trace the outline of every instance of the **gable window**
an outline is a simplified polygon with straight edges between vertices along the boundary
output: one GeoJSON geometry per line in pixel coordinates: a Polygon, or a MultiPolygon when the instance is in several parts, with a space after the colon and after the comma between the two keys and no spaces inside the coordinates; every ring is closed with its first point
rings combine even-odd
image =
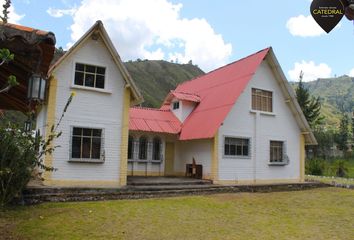
{"type": "Polygon", "coordinates": [[[134,138],[131,136],[129,136],[128,143],[128,159],[133,159],[134,149],[134,138]]]}
{"type": "Polygon", "coordinates": [[[245,138],[239,138],[225,137],[224,146],[224,155],[227,156],[239,156],[248,157],[249,155],[249,146],[250,140],[245,138]]]}
{"type": "Polygon", "coordinates": [[[102,143],[102,129],[83,128],[77,127],[73,127],[72,131],[72,135],[71,158],[74,159],[84,159],[88,160],[93,159],[100,159],[101,155],[102,143]]]}
{"type": "Polygon", "coordinates": [[[286,155],[284,152],[284,142],[282,141],[270,141],[270,163],[286,163],[286,155]]]}
{"type": "Polygon", "coordinates": [[[173,102],[173,110],[178,109],[179,109],[179,102],[173,102]]]}
{"type": "Polygon", "coordinates": [[[147,142],[147,138],[145,136],[141,136],[139,140],[139,159],[144,160],[148,159],[147,158],[147,146],[148,148],[147,142]]]}
{"type": "Polygon", "coordinates": [[[161,160],[161,142],[160,138],[156,137],[153,140],[153,149],[152,160],[161,160]]]}
{"type": "Polygon", "coordinates": [[[255,110],[263,111],[268,112],[272,112],[273,110],[272,97],[272,93],[273,92],[264,90],[253,88],[252,89],[252,109],[255,110]]]}
{"type": "Polygon", "coordinates": [[[77,63],[76,62],[75,69],[75,75],[74,84],[77,85],[88,87],[104,89],[105,83],[105,74],[106,68],[92,65],[77,63]]]}

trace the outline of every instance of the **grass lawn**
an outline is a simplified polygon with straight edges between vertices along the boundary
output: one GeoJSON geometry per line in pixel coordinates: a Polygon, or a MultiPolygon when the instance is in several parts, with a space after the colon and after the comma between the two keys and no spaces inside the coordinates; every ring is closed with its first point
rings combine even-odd
{"type": "Polygon", "coordinates": [[[48,203],[35,206],[19,207],[0,212],[0,238],[13,239],[141,239],[263,239],[353,239],[354,233],[354,191],[340,188],[323,188],[313,190],[290,192],[222,194],[203,196],[193,196],[155,199],[68,203],[48,203]]]}

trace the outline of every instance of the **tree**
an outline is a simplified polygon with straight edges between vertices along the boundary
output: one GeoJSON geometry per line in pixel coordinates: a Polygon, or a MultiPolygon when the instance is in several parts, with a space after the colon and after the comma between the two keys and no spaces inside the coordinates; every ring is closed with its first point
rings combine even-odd
{"type": "Polygon", "coordinates": [[[349,119],[347,114],[343,114],[341,119],[340,121],[339,130],[337,136],[336,141],[340,150],[347,151],[348,149],[348,145],[347,147],[349,135],[349,119]]]}
{"type": "Polygon", "coordinates": [[[311,128],[313,129],[322,124],[324,118],[321,114],[320,112],[321,108],[321,102],[319,97],[316,98],[312,96],[310,96],[309,90],[305,87],[303,81],[302,82],[303,76],[303,72],[301,71],[300,73],[298,86],[296,89],[296,97],[299,104],[311,128]]]}
{"type": "Polygon", "coordinates": [[[5,3],[1,6],[3,6],[3,16],[0,16],[0,20],[1,19],[3,23],[7,23],[9,11],[9,9],[11,5],[11,0],[5,0],[5,3]]]}

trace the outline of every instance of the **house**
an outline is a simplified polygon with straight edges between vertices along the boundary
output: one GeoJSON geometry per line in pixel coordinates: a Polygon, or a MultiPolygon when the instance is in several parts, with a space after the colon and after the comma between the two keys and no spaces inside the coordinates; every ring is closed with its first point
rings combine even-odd
{"type": "Polygon", "coordinates": [[[268,48],[196,78],[181,84],[167,95],[160,109],[151,109],[134,107],[130,109],[128,156],[128,175],[134,175],[153,176],[157,175],[168,176],[185,176],[191,167],[200,166],[201,178],[210,179],[215,183],[228,184],[237,184],[299,182],[304,181],[305,144],[316,144],[316,140],[306,120],[271,48],[268,48]]]}
{"type": "Polygon", "coordinates": [[[56,167],[57,171],[44,174],[45,184],[63,186],[92,186],[115,187],[126,185],[127,176],[180,176],[191,175],[222,184],[239,184],[300,182],[304,180],[305,144],[316,144],[316,140],[304,116],[271,48],[265,49],[201,76],[181,84],[167,95],[161,107],[157,109],[133,107],[142,101],[142,97],[121,61],[101,22],[99,20],[50,70],[51,75],[48,100],[38,116],[37,125],[47,135],[51,125],[59,120],[66,101],[71,91],[76,91],[76,95],[67,112],[59,128],[63,135],[53,143],[61,146],[51,155],[47,155],[44,160],[46,165],[56,167]]]}

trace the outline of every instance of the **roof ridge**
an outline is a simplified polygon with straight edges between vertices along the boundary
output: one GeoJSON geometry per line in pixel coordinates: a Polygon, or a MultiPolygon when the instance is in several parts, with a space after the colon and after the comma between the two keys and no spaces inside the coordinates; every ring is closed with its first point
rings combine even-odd
{"type": "Polygon", "coordinates": [[[186,92],[173,90],[172,93],[174,92],[179,93],[190,95],[194,95],[198,97],[199,97],[201,96],[195,93],[188,93],[186,92]]]}
{"type": "Polygon", "coordinates": [[[170,112],[170,110],[165,110],[156,108],[142,107],[138,106],[134,106],[129,109],[134,109],[149,110],[157,111],[166,112],[170,112]]]}
{"type": "Polygon", "coordinates": [[[180,84],[176,87],[176,88],[192,81],[197,80],[197,79],[214,72],[227,67],[236,63],[240,61],[244,60],[268,49],[268,50],[272,48],[271,46],[268,47],[263,49],[249,55],[245,57],[239,59],[227,64],[215,69],[208,72],[204,74],[191,79],[180,84]]]}

